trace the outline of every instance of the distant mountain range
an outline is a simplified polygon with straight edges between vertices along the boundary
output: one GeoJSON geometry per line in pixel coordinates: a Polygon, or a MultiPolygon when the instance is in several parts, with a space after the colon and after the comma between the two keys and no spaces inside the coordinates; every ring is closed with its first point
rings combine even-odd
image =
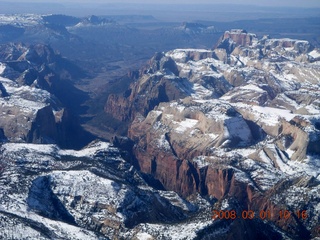
{"type": "MultiPolygon", "coordinates": [[[[7,43],[0,46],[0,187],[0,236],[6,239],[271,239],[316,239],[320,237],[320,165],[320,49],[305,40],[260,36],[238,28],[223,32],[213,49],[181,48],[155,54],[146,65],[138,71],[132,71],[118,81],[130,81],[130,87],[108,93],[103,109],[110,120],[104,125],[116,128],[115,123],[128,128],[124,136],[115,136],[106,143],[85,132],[73,113],[82,112],[73,106],[81,108],[88,94],[76,88],[74,84],[87,77],[87,73],[45,44],[19,44],[7,43]]],[[[83,41],[78,32],[112,29],[133,33],[137,30],[100,18],[91,17],[82,19],[79,27],[77,18],[58,16],[67,31],[67,41],[83,41]]],[[[172,31],[186,31],[188,35],[217,34],[214,28],[194,23],[186,23],[172,31]]],[[[56,21],[53,15],[50,20],[29,15],[24,26],[16,28],[29,29],[33,22],[56,21]]]]}

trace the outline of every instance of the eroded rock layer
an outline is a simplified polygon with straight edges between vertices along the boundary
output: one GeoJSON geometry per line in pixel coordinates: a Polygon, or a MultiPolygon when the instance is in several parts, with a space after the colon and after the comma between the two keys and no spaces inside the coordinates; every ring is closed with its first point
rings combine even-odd
{"type": "MultiPolygon", "coordinates": [[[[110,96],[104,109],[115,118],[129,124],[128,137],[115,137],[112,144],[96,141],[79,150],[63,150],[54,142],[63,146],[69,143],[71,133],[77,132],[73,118],[67,108],[53,96],[63,79],[68,79],[67,69],[61,70],[52,51],[47,46],[36,46],[27,51],[27,47],[18,45],[5,48],[0,67],[0,108],[2,112],[0,124],[0,223],[1,237],[8,239],[247,239],[316,239],[320,237],[320,159],[320,80],[319,49],[315,49],[306,41],[287,39],[259,38],[242,30],[233,30],[225,33],[214,50],[180,49],[156,54],[145,68],[135,75],[136,80],[124,94],[110,96]],[[236,213],[235,219],[227,219],[227,214],[212,220],[213,210],[236,213]],[[255,215],[249,218],[248,210],[255,215]],[[44,67],[38,62],[46,62],[44,67]]],[[[75,139],[84,137],[75,133],[75,139]]],[[[90,22],[98,20],[90,17],[90,22]]]]}
{"type": "Polygon", "coordinates": [[[306,41],[287,39],[258,38],[254,35],[241,30],[233,30],[224,34],[214,50],[180,49],[156,55],[140,74],[140,78],[130,88],[127,95],[110,97],[106,105],[106,111],[123,120],[133,120],[127,135],[136,143],[132,149],[142,172],[160,182],[165,189],[172,190],[185,197],[198,193],[204,196],[214,197],[219,202],[229,201],[231,203],[224,209],[232,209],[240,206],[240,209],[266,210],[271,212],[273,217],[269,220],[293,237],[304,238],[311,238],[319,235],[319,188],[320,104],[320,66],[318,61],[319,49],[315,49],[306,41]],[[287,221],[279,218],[279,211],[286,209],[307,210],[310,222],[302,220],[296,213],[287,221]],[[109,106],[115,106],[119,103],[127,102],[125,111],[115,112],[109,106]],[[314,182],[310,184],[299,184],[308,181],[314,182]],[[160,95],[159,86],[163,86],[160,95]],[[300,199],[301,194],[306,197],[300,199]]]}

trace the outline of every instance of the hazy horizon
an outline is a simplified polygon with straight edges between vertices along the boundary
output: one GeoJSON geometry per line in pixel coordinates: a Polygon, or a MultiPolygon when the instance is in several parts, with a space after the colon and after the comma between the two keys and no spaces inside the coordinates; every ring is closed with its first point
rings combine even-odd
{"type": "Polygon", "coordinates": [[[223,0],[225,1],[218,0],[214,1],[210,0],[200,0],[196,2],[189,0],[156,0],[151,2],[146,0],[133,0],[135,1],[121,0],[116,1],[114,0],[96,0],[92,1],[88,0],[71,0],[65,1],[61,0],[53,1],[29,0],[18,0],[16,1],[0,1],[0,3],[8,2],[9,3],[35,3],[50,4],[54,3],[67,4],[77,3],[78,4],[110,4],[142,4],[155,5],[172,4],[195,5],[200,5],[207,4],[211,5],[218,4],[224,4],[229,5],[227,4],[244,5],[262,6],[273,7],[301,7],[305,8],[312,7],[320,7],[320,1],[318,0],[285,0],[281,1],[275,0],[262,0],[258,1],[254,0],[242,0],[241,2],[237,0],[223,0]]]}
{"type": "Polygon", "coordinates": [[[229,21],[247,19],[270,18],[277,18],[316,17],[320,16],[320,1],[316,0],[303,1],[297,0],[287,0],[283,1],[273,0],[264,0],[260,1],[246,0],[240,2],[235,0],[215,1],[201,0],[196,3],[190,0],[165,0],[161,1],[157,0],[151,2],[144,0],[136,0],[129,2],[125,0],[116,1],[112,0],[95,0],[91,1],[87,0],[47,1],[34,0],[0,1],[0,14],[19,14],[24,13],[47,14],[63,14],[76,16],[99,15],[103,16],[110,15],[152,15],[157,19],[163,21],[187,21],[200,20],[229,21]]]}

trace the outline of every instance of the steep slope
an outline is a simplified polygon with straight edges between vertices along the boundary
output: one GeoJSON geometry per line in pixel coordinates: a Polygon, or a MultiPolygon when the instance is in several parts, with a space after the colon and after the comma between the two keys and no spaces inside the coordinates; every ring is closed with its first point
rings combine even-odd
{"type": "MultiPolygon", "coordinates": [[[[123,95],[110,95],[104,109],[115,118],[130,124],[128,133],[129,139],[115,137],[113,143],[93,142],[81,150],[62,150],[56,143],[63,147],[80,139],[90,140],[77,131],[77,125],[64,104],[69,102],[64,96],[70,89],[62,89],[76,78],[69,66],[47,46],[41,45],[27,47],[19,44],[2,46],[0,72],[0,109],[2,113],[0,125],[0,220],[1,233],[5,238],[70,239],[253,239],[315,239],[319,237],[320,203],[320,151],[320,80],[319,49],[314,48],[306,41],[287,39],[259,38],[242,30],[233,30],[225,33],[214,50],[196,49],[178,49],[155,55],[146,67],[139,72],[137,79],[123,95]],[[228,214],[232,213],[235,219],[226,219],[228,214]]],[[[84,22],[90,25],[94,18],[84,22]]]]}
{"type": "MultiPolygon", "coordinates": [[[[133,148],[138,167],[151,178],[158,180],[165,189],[173,190],[186,197],[196,193],[217,198],[219,203],[225,201],[232,202],[225,209],[252,210],[258,213],[263,210],[270,211],[273,217],[265,225],[273,224],[285,231],[290,238],[299,238],[308,239],[319,235],[319,186],[320,133],[319,129],[320,115],[320,66],[317,58],[320,50],[312,47],[307,41],[288,39],[274,39],[267,37],[259,39],[254,35],[241,30],[232,30],[224,34],[214,50],[180,49],[156,55],[145,69],[140,72],[140,77],[123,96],[110,96],[105,108],[108,113],[121,120],[132,120],[128,136],[136,143],[133,148]],[[291,217],[287,222],[279,216],[279,211],[286,209],[292,211],[291,217]],[[309,218],[304,220],[293,211],[306,210],[309,218]],[[114,109],[120,104],[120,112],[114,109]]],[[[231,229],[233,224],[226,222],[231,229]]],[[[253,231],[253,225],[247,227],[253,231]]]]}
{"type": "MultiPolygon", "coordinates": [[[[193,214],[197,209],[196,205],[190,203],[179,197],[176,193],[159,191],[154,190],[147,185],[136,170],[121,157],[122,152],[110,144],[102,142],[93,142],[85,148],[79,151],[69,150],[62,150],[55,145],[46,145],[7,143],[0,147],[1,155],[0,181],[2,188],[0,199],[1,237],[16,239],[21,237],[21,229],[24,238],[54,239],[99,239],[132,238],[139,233],[143,234],[139,228],[131,231],[137,225],[143,223],[171,224],[176,222],[180,222],[193,214]]],[[[195,226],[189,230],[200,228],[195,226]]]]}
{"type": "Polygon", "coordinates": [[[0,68],[1,112],[0,129],[2,129],[6,140],[12,142],[54,143],[56,143],[63,147],[74,147],[78,148],[89,142],[93,138],[82,130],[74,115],[79,110],[72,107],[79,104],[85,99],[80,99],[80,96],[85,97],[85,94],[78,90],[72,85],[71,80],[82,73],[77,72],[77,67],[59,55],[55,54],[51,48],[42,44],[27,47],[21,44],[6,44],[0,46],[0,68]]]}

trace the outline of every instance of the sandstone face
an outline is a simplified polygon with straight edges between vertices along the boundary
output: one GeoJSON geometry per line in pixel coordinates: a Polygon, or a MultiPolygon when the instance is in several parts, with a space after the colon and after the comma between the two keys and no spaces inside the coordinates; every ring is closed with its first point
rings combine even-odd
{"type": "Polygon", "coordinates": [[[159,191],[150,188],[135,169],[121,158],[120,151],[109,143],[99,142],[94,142],[83,149],[78,151],[70,150],[62,150],[55,145],[6,143],[0,147],[1,155],[0,181],[3,187],[0,196],[1,202],[6,201],[0,207],[0,218],[7,221],[1,221],[2,236],[9,237],[13,224],[19,229],[25,229],[24,236],[33,238],[45,232],[43,239],[54,237],[58,239],[65,239],[86,238],[90,239],[127,238],[132,238],[138,231],[129,231],[134,227],[140,224],[147,223],[167,224],[182,221],[195,212],[196,208],[193,204],[182,199],[176,193],[159,191]],[[14,177],[17,172],[24,174],[22,179],[14,177]]]}
{"type": "Polygon", "coordinates": [[[240,46],[246,47],[254,45],[252,44],[257,41],[256,35],[254,34],[248,33],[244,30],[239,29],[235,29],[230,31],[226,31],[222,37],[221,37],[216,45],[216,48],[222,48],[226,49],[228,53],[231,53],[234,49],[235,47],[240,46]]]}
{"type": "Polygon", "coordinates": [[[211,51],[175,50],[164,55],[159,53],[152,58],[148,66],[142,72],[138,81],[133,84],[128,91],[121,96],[110,95],[105,107],[105,111],[111,114],[116,118],[123,121],[132,120],[138,113],[144,116],[161,102],[166,102],[190,96],[194,96],[197,94],[201,94],[203,98],[215,98],[219,97],[228,91],[232,87],[216,69],[212,69],[210,65],[208,66],[207,58],[212,58],[216,54],[211,51]],[[120,109],[116,109],[119,105],[120,109]]]}
{"type": "Polygon", "coordinates": [[[284,49],[288,51],[289,50],[293,50],[299,53],[299,54],[303,54],[311,51],[313,48],[309,42],[307,41],[298,40],[288,39],[267,39],[265,42],[265,49],[272,49],[279,50],[284,49]]]}
{"type": "Polygon", "coordinates": [[[245,120],[237,113],[233,107],[223,102],[211,100],[204,101],[198,100],[190,100],[186,99],[178,102],[163,103],[158,106],[155,110],[150,112],[146,118],[142,122],[138,121],[133,123],[129,131],[129,137],[133,139],[139,139],[146,133],[151,135],[149,140],[146,141],[150,143],[151,139],[161,139],[164,141],[156,143],[154,145],[168,146],[164,143],[170,139],[169,145],[176,150],[176,155],[181,158],[191,157],[195,155],[210,155],[210,148],[242,147],[248,146],[253,143],[253,137],[250,128],[245,120]],[[192,149],[192,151],[185,151],[186,147],[192,149]],[[158,134],[166,134],[159,138],[158,134]],[[142,129],[147,130],[142,132],[142,129]],[[135,135],[136,131],[138,135],[135,135]],[[152,136],[154,134],[157,136],[152,136]]]}
{"type": "MultiPolygon", "coordinates": [[[[117,102],[121,103],[125,100],[126,111],[130,114],[140,108],[129,107],[131,103],[139,102],[139,96],[143,96],[142,112],[131,116],[133,120],[127,135],[135,142],[133,152],[141,171],[157,181],[166,189],[173,190],[186,197],[196,193],[213,197],[219,202],[230,201],[229,209],[233,209],[237,206],[259,212],[265,208],[272,213],[272,221],[285,232],[301,238],[316,236],[318,212],[313,210],[317,205],[319,186],[319,156],[320,136],[319,127],[320,72],[319,63],[313,58],[318,50],[305,41],[286,39],[273,39],[265,37],[259,40],[254,35],[241,31],[232,31],[225,34],[215,50],[176,49],[165,54],[158,54],[151,60],[151,65],[142,71],[138,80],[128,92],[127,97],[114,97],[106,106],[112,102],[114,110],[117,102]],[[164,77],[184,95],[179,97],[172,95],[160,103],[151,106],[149,94],[157,89],[164,77]],[[296,218],[286,222],[276,217],[282,208],[306,208],[311,214],[309,223],[296,218]],[[306,180],[314,177],[314,185],[306,184],[301,189],[298,182],[306,180]],[[299,191],[305,194],[305,199],[298,200],[299,191]],[[291,201],[285,194],[289,194],[296,202],[291,201]],[[293,193],[295,188],[300,188],[298,192],[293,193]],[[311,198],[314,193],[317,197],[311,198]],[[306,198],[307,204],[303,205],[306,198]]],[[[237,224],[231,226],[236,228],[237,224]]]]}
{"type": "MultiPolygon", "coordinates": [[[[61,150],[54,142],[66,147],[71,140],[67,137],[78,131],[71,114],[49,91],[57,92],[61,75],[68,74],[64,71],[57,71],[55,63],[29,70],[28,59],[51,62],[52,53],[46,47],[34,48],[30,53],[20,54],[24,46],[11,47],[10,54],[4,54],[0,70],[1,110],[0,143],[0,227],[2,236],[19,238],[42,239],[98,239],[261,239],[310,239],[319,237],[320,147],[320,72],[317,49],[313,49],[307,42],[296,40],[263,38],[259,40],[252,34],[241,31],[232,31],[224,34],[222,43],[215,50],[179,49],[155,55],[147,66],[137,74],[131,74],[136,80],[123,95],[110,95],[104,110],[119,120],[130,123],[128,138],[114,136],[113,143],[93,142],[81,150],[61,150]],[[211,219],[213,210],[236,210],[238,218],[234,220],[211,219]],[[256,218],[251,220],[241,219],[241,213],[247,210],[254,211],[256,218]],[[287,220],[279,216],[279,211],[289,210],[291,215],[287,220]],[[262,210],[270,215],[264,220],[259,216],[262,210]],[[305,210],[308,216],[304,220],[300,214],[305,210]]],[[[79,132],[74,138],[84,139],[79,132]]]]}
{"type": "MultiPolygon", "coordinates": [[[[287,201],[286,194],[294,198],[299,197],[293,188],[299,188],[299,194],[303,193],[304,199],[308,205],[307,210],[319,200],[315,195],[318,184],[314,178],[300,177],[295,177],[283,179],[263,193],[257,190],[255,186],[241,179],[245,170],[250,170],[250,176],[255,182],[266,181],[260,185],[273,184],[281,174],[266,166],[253,164],[253,160],[245,160],[241,162],[213,159],[211,163],[219,164],[219,168],[210,166],[200,166],[200,159],[192,165],[186,165],[186,161],[180,165],[181,178],[190,174],[197,177],[195,183],[201,193],[216,197],[214,208],[226,210],[236,209],[241,212],[245,205],[256,212],[262,208],[272,212],[272,219],[280,228],[275,230],[269,225],[258,220],[251,220],[249,225],[241,226],[250,220],[239,220],[224,222],[219,220],[211,221],[210,204],[204,199],[199,196],[193,196],[192,202],[184,200],[174,192],[154,190],[147,185],[136,170],[120,157],[120,151],[109,143],[93,142],[85,148],[79,151],[69,150],[62,150],[55,145],[24,144],[10,143],[3,144],[0,149],[1,153],[1,170],[0,181],[4,186],[0,196],[0,200],[7,202],[0,207],[0,218],[7,220],[0,223],[3,236],[9,236],[14,223],[18,229],[25,229],[24,236],[34,237],[41,233],[45,232],[43,239],[47,239],[51,236],[58,238],[75,239],[75,231],[77,237],[92,239],[110,238],[117,237],[134,239],[145,235],[155,238],[163,236],[169,239],[180,229],[187,230],[178,239],[188,238],[192,238],[217,234],[221,226],[231,231],[240,231],[244,227],[254,236],[263,235],[277,237],[289,233],[303,238],[306,234],[297,219],[282,220],[275,216],[282,209],[281,205],[285,202],[287,206],[301,208],[301,201],[287,201]],[[16,178],[14,172],[24,172],[24,178],[16,178]],[[263,227],[265,232],[255,232],[256,227],[263,227]]],[[[180,186],[189,187],[191,182],[183,182],[180,186]]],[[[310,218],[313,223],[317,215],[312,213],[310,218]]],[[[316,232],[316,226],[310,224],[312,231],[316,232]]],[[[219,237],[224,237],[228,232],[219,233],[219,237]]],[[[117,143],[122,144],[119,138],[117,143]]]]}
{"type": "Polygon", "coordinates": [[[129,130],[129,137],[138,143],[134,148],[134,154],[138,160],[139,167],[142,172],[149,174],[160,180],[161,184],[167,189],[176,191],[186,197],[196,191],[213,196],[220,199],[227,194],[230,187],[224,186],[233,176],[232,169],[219,171],[217,175],[210,171],[213,169],[201,170],[197,170],[199,166],[197,164],[199,156],[212,156],[217,148],[222,148],[227,149],[234,146],[243,147],[252,145],[254,142],[254,138],[250,128],[246,121],[229,105],[218,101],[195,101],[186,99],[182,101],[161,104],[144,119],[138,119],[134,121],[129,130]],[[226,170],[229,176],[224,179],[220,179],[220,175],[226,170]],[[185,160],[194,159],[195,163],[185,160]],[[219,190],[215,188],[220,185],[219,190]],[[217,181],[222,183],[212,183],[217,181]]]}
{"type": "Polygon", "coordinates": [[[106,111],[113,114],[114,117],[122,121],[133,120],[137,113],[145,115],[156,106],[161,102],[166,102],[176,98],[184,97],[187,95],[179,89],[176,83],[170,80],[163,75],[155,75],[148,77],[142,81],[146,81],[140,85],[133,85],[133,89],[129,91],[132,93],[128,97],[124,96],[120,96],[110,95],[107,103],[105,107],[106,111]],[[156,86],[152,84],[156,82],[156,86]],[[149,94],[142,94],[146,92],[149,94]]]}

